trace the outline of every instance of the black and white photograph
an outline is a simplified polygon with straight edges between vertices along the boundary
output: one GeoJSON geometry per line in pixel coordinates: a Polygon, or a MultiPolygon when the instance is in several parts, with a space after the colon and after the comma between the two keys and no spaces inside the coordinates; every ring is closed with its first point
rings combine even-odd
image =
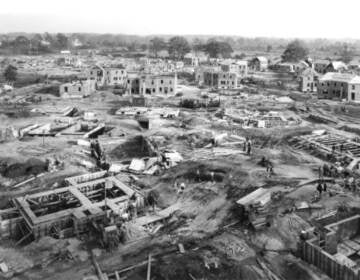
{"type": "Polygon", "coordinates": [[[360,280],[360,2],[355,0],[222,0],[101,0],[2,0],[0,4],[0,280],[324,280],[360,280]]]}

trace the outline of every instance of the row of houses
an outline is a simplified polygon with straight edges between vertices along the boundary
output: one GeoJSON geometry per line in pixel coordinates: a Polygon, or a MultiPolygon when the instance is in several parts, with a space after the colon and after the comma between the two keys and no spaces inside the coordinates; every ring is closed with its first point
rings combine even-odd
{"type": "Polygon", "coordinates": [[[300,78],[300,87],[303,92],[317,92],[318,98],[323,99],[344,100],[352,102],[360,102],[360,76],[350,73],[329,72],[323,75],[322,76],[313,69],[309,67],[309,69],[304,70],[300,78]]]}
{"type": "Polygon", "coordinates": [[[360,102],[360,76],[348,73],[327,73],[319,79],[318,84],[317,93],[318,91],[318,98],[332,99],[337,100],[345,100],[353,102],[360,102]]]}
{"type": "Polygon", "coordinates": [[[122,88],[125,94],[132,95],[142,95],[147,94],[152,95],[165,94],[174,94],[177,86],[177,77],[176,73],[162,74],[149,74],[142,72],[129,72],[123,67],[108,67],[94,66],[87,70],[85,76],[85,80],[62,84],[59,89],[61,97],[68,98],[79,98],[88,96],[97,89],[106,86],[118,86],[122,88]]]}

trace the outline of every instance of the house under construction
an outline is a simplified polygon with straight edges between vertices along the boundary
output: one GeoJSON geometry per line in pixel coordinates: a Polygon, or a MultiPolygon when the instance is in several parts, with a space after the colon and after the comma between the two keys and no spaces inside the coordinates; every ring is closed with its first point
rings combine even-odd
{"type": "Polygon", "coordinates": [[[13,235],[21,230],[23,238],[32,235],[36,239],[48,235],[58,238],[63,238],[88,232],[90,227],[100,223],[111,216],[112,220],[111,225],[119,225],[122,223],[124,214],[128,211],[130,204],[136,208],[143,205],[143,197],[137,192],[123,183],[114,176],[107,176],[106,171],[72,177],[65,179],[68,186],[52,190],[14,198],[12,202],[14,207],[0,211],[0,236],[4,237],[13,235]]]}

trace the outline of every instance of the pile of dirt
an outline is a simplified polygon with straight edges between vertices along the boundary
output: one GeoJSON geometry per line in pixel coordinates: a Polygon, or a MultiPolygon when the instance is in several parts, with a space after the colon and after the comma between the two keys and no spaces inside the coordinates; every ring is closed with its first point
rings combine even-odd
{"type": "Polygon", "coordinates": [[[47,169],[47,163],[39,159],[35,158],[31,158],[23,162],[10,162],[13,160],[5,159],[0,160],[0,172],[2,176],[10,178],[15,178],[24,176],[35,175],[45,172],[47,169]]]}
{"type": "Polygon", "coordinates": [[[181,140],[183,142],[187,142],[188,145],[193,148],[200,148],[205,146],[211,143],[213,136],[210,132],[205,131],[203,132],[196,132],[187,134],[179,135],[177,138],[177,140],[181,140]]]}
{"type": "Polygon", "coordinates": [[[173,179],[186,179],[190,181],[211,181],[213,180],[217,182],[222,182],[227,174],[230,170],[230,168],[224,165],[204,162],[187,161],[189,162],[183,162],[174,168],[163,177],[164,180],[173,179]]]}
{"type": "Polygon", "coordinates": [[[110,153],[110,157],[116,160],[123,160],[135,158],[152,157],[157,155],[157,150],[155,146],[151,143],[149,139],[141,135],[139,135],[129,139],[125,142],[113,149],[110,153]]]}
{"type": "Polygon", "coordinates": [[[347,125],[339,127],[340,130],[345,130],[343,131],[354,133],[358,135],[360,135],[360,127],[355,125],[347,125]]]}
{"type": "Polygon", "coordinates": [[[59,84],[52,84],[47,86],[46,86],[42,88],[37,91],[36,92],[36,93],[43,94],[50,94],[55,96],[58,97],[60,96],[59,89],[59,84]]]}
{"type": "Polygon", "coordinates": [[[239,132],[241,132],[241,136],[246,138],[250,138],[253,142],[253,144],[262,148],[267,147],[271,147],[283,145],[285,143],[290,139],[296,136],[310,134],[313,130],[309,127],[295,127],[297,128],[292,127],[288,128],[280,127],[273,127],[275,128],[263,129],[258,128],[244,129],[239,129],[239,132]]]}
{"type": "MultiPolygon", "coordinates": [[[[251,280],[256,279],[260,279],[256,273],[246,268],[246,266],[238,263],[216,255],[212,252],[208,250],[203,250],[195,252],[188,251],[184,254],[167,256],[156,258],[158,259],[152,268],[151,274],[152,278],[161,280],[172,279],[206,279],[210,280],[225,279],[247,279],[251,280]]],[[[144,279],[146,275],[146,265],[140,269],[132,271],[132,275],[128,275],[128,279],[144,279]]]]}

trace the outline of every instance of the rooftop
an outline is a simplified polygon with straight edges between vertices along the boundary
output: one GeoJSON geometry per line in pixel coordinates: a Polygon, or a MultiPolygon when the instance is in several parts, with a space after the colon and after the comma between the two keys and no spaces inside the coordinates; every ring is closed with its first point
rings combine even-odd
{"type": "Polygon", "coordinates": [[[347,83],[360,84],[360,76],[348,73],[340,73],[328,72],[330,73],[326,73],[321,79],[320,77],[320,81],[332,81],[343,82],[347,83]]]}

